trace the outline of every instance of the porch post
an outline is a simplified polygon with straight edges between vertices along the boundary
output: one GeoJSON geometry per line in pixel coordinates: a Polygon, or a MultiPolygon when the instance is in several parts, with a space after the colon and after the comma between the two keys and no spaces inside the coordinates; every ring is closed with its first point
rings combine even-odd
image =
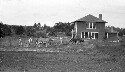
{"type": "Polygon", "coordinates": [[[107,39],[108,37],[108,32],[107,34],[107,39]]]}
{"type": "Polygon", "coordinates": [[[117,33],[117,38],[118,36],[118,31],[117,33]]]}
{"type": "Polygon", "coordinates": [[[84,33],[84,39],[85,37],[85,31],[84,33]]]}
{"type": "Polygon", "coordinates": [[[88,33],[88,39],[89,37],[89,31],[88,33]]]}
{"type": "Polygon", "coordinates": [[[82,37],[82,31],[81,33],[81,39],[82,37]]]}
{"type": "Polygon", "coordinates": [[[95,32],[94,34],[94,40],[95,38],[95,32]]]}
{"type": "Polygon", "coordinates": [[[72,28],[72,39],[73,37],[73,32],[74,32],[72,28]]]}

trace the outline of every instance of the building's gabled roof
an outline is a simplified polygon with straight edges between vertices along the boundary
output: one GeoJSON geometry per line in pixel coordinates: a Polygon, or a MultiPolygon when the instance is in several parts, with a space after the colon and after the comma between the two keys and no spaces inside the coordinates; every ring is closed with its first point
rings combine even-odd
{"type": "Polygon", "coordinates": [[[101,19],[94,16],[90,14],[86,16],[75,21],[80,21],[93,22],[103,22],[107,23],[107,22],[101,19]]]}

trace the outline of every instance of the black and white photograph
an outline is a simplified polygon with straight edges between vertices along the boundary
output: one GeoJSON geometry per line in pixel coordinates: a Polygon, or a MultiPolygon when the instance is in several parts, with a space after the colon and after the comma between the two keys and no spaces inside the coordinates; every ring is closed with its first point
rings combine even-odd
{"type": "Polygon", "coordinates": [[[0,0],[0,72],[125,72],[125,0],[0,0]]]}

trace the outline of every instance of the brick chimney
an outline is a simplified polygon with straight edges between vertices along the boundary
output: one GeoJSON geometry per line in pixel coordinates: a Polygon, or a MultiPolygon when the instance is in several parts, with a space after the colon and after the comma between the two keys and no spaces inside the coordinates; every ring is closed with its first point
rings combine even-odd
{"type": "Polygon", "coordinates": [[[99,14],[99,19],[103,20],[102,19],[102,14],[99,14]]]}

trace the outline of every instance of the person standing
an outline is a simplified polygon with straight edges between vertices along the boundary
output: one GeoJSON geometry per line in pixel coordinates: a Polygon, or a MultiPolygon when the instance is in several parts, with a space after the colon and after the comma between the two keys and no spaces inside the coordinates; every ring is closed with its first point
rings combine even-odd
{"type": "Polygon", "coordinates": [[[22,46],[22,40],[19,36],[19,46],[22,46]]]}
{"type": "Polygon", "coordinates": [[[28,41],[30,47],[32,40],[31,36],[28,41]]]}
{"type": "Polygon", "coordinates": [[[62,44],[63,43],[62,39],[64,38],[60,37],[60,43],[62,44]]]}

